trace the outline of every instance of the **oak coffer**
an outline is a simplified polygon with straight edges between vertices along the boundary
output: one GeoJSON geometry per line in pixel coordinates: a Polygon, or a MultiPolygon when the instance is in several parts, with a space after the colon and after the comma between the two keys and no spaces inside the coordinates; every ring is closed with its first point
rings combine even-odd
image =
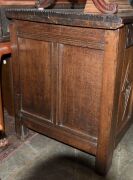
{"type": "Polygon", "coordinates": [[[16,119],[16,128],[17,134],[21,136],[26,134],[27,127],[36,131],[96,156],[96,168],[100,173],[105,174],[110,166],[114,149],[129,126],[133,121],[133,29],[133,13],[119,15],[89,14],[84,14],[81,9],[74,10],[48,9],[44,10],[28,9],[7,9],[6,14],[8,18],[13,19],[11,27],[11,38],[13,53],[13,58],[12,63],[13,71],[16,119]]]}

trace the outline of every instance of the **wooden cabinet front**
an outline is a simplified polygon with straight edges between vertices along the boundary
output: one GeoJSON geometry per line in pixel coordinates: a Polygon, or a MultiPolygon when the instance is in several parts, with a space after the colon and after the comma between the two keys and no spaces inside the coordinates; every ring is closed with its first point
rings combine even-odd
{"type": "MultiPolygon", "coordinates": [[[[103,58],[104,36],[104,30],[97,30],[55,25],[42,24],[17,20],[14,26],[15,30],[12,32],[16,39],[16,45],[17,49],[14,50],[13,57],[15,54],[14,61],[15,65],[13,66],[15,75],[13,76],[17,78],[15,82],[15,91],[17,106],[18,107],[16,114],[21,116],[22,119],[28,118],[33,119],[36,124],[40,123],[55,128],[55,130],[45,131],[45,134],[52,136],[52,133],[57,130],[65,137],[70,144],[75,146],[74,140],[70,141],[70,137],[65,136],[65,133],[74,138],[79,138],[84,137],[84,140],[89,142],[84,147],[80,141],[81,145],[78,145],[78,147],[85,150],[85,147],[89,147],[86,149],[93,149],[91,153],[95,154],[96,150],[96,143],[98,136],[98,127],[100,115],[100,103],[102,84],[102,70],[103,58]],[[13,33],[17,30],[17,37],[15,33],[13,33]]],[[[60,136],[56,138],[60,141],[60,136]]],[[[66,140],[61,139],[64,143],[66,140]]]]}
{"type": "MultiPolygon", "coordinates": [[[[15,17],[21,20],[14,20],[11,30],[11,37],[13,52],[12,54],[13,58],[12,64],[13,70],[14,84],[16,123],[16,128],[17,132],[21,137],[23,128],[30,128],[36,131],[94,155],[96,156],[96,166],[98,171],[103,174],[107,172],[111,164],[112,157],[114,148],[132,121],[133,112],[132,107],[133,102],[132,87],[132,67],[133,47],[126,46],[127,36],[126,26],[118,29],[104,29],[58,25],[52,24],[51,21],[57,20],[52,17],[50,23],[45,23],[43,17],[40,22],[34,22],[29,20],[32,16],[25,15],[23,19],[27,18],[24,22],[21,18],[17,10],[15,17]]],[[[37,20],[41,17],[40,10],[36,16],[37,20]]],[[[128,41],[128,45],[131,45],[132,41],[128,41]]],[[[13,16],[11,12],[11,17],[13,16]]]]}

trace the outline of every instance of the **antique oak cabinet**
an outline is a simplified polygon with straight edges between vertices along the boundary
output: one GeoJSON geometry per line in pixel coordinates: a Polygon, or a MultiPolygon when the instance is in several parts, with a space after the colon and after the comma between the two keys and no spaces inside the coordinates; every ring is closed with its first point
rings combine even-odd
{"type": "Polygon", "coordinates": [[[113,153],[115,148],[127,129],[133,121],[133,68],[133,13],[112,15],[98,14],[86,14],[80,9],[71,9],[67,10],[57,9],[47,9],[43,10],[31,9],[17,9],[7,9],[6,14],[8,18],[13,19],[13,22],[10,28],[12,47],[12,61],[14,85],[14,89],[16,117],[16,130],[18,135],[22,137],[26,136],[27,127],[62,142],[77,148],[93,155],[96,157],[96,170],[104,175],[110,167],[113,153]]]}

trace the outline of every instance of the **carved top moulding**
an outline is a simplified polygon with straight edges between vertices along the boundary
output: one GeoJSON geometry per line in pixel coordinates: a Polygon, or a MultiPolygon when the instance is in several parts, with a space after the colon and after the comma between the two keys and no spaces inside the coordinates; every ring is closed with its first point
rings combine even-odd
{"type": "MultiPolygon", "coordinates": [[[[133,12],[133,0],[64,0],[62,3],[66,3],[68,1],[68,2],[73,4],[80,3],[85,4],[84,9],[84,13],[99,13],[112,14],[126,12],[133,12]]],[[[36,0],[36,6],[39,8],[47,8],[58,2],[61,2],[60,0],[36,0]]]]}

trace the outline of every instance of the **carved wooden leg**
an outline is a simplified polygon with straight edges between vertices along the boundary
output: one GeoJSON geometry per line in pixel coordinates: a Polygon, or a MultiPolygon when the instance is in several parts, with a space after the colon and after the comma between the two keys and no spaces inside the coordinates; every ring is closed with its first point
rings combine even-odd
{"type": "MultiPolygon", "coordinates": [[[[5,132],[4,119],[3,111],[2,106],[3,108],[2,104],[2,100],[1,87],[1,81],[0,84],[0,147],[6,146],[8,144],[8,140],[7,140],[5,132]]],[[[1,43],[0,46],[0,60],[2,56],[2,55],[11,53],[11,51],[10,44],[8,43],[1,43]]]]}

